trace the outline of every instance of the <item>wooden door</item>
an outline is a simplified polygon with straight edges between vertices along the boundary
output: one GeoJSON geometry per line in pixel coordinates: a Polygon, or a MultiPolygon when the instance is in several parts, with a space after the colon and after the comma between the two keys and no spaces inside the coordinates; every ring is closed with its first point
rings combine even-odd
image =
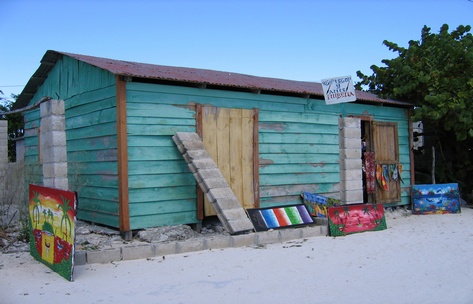
{"type": "MultiPolygon", "coordinates": [[[[383,122],[373,122],[373,139],[375,155],[375,160],[376,164],[381,166],[386,165],[391,174],[391,165],[399,166],[399,155],[398,132],[398,127],[397,123],[383,122]]],[[[379,203],[388,203],[397,202],[401,200],[400,183],[400,177],[396,181],[390,177],[387,183],[387,191],[378,185],[376,193],[376,201],[379,203]]]]}
{"type": "MultiPolygon", "coordinates": [[[[254,208],[259,206],[258,155],[257,110],[222,108],[207,106],[203,106],[201,116],[201,135],[204,145],[222,173],[243,208],[254,208]]],[[[215,211],[205,197],[204,199],[204,216],[208,216],[215,215],[215,211]]]]}

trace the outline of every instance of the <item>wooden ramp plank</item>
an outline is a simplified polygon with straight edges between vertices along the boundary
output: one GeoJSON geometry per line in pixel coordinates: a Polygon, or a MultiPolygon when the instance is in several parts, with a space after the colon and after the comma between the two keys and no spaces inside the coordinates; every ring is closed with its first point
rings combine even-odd
{"type": "Polygon", "coordinates": [[[201,139],[197,133],[187,132],[178,132],[172,138],[189,167],[199,185],[214,209],[219,219],[222,223],[225,229],[232,234],[255,230],[253,224],[249,218],[214,161],[206,150],[201,139]]]}

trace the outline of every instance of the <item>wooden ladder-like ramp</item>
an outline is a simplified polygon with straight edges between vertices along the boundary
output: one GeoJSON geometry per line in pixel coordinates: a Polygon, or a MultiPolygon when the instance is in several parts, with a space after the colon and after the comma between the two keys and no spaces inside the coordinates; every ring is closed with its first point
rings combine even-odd
{"type": "Polygon", "coordinates": [[[230,234],[234,234],[254,230],[254,226],[228,184],[214,161],[206,150],[202,141],[197,133],[189,132],[178,132],[172,138],[186,161],[197,182],[211,204],[224,227],[230,234]]]}

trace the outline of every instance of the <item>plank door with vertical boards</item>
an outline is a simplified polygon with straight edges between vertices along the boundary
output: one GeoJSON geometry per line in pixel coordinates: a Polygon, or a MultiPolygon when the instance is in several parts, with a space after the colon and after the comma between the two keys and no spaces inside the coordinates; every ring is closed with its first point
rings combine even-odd
{"type": "MultiPolygon", "coordinates": [[[[259,197],[257,186],[258,185],[257,162],[258,151],[257,148],[257,134],[255,140],[255,127],[257,114],[257,110],[221,108],[206,106],[202,106],[202,139],[205,147],[215,162],[225,178],[227,182],[244,209],[259,207],[258,201],[259,197]]],[[[204,200],[204,216],[208,216],[215,215],[215,212],[206,198],[204,200]]]]}
{"type": "MultiPolygon", "coordinates": [[[[399,155],[398,132],[398,127],[397,123],[385,122],[373,122],[373,138],[375,154],[375,163],[381,165],[399,165],[399,155]]],[[[400,180],[392,180],[391,177],[387,183],[388,187],[387,191],[378,186],[376,193],[376,201],[382,203],[389,203],[401,201],[400,180]]]]}

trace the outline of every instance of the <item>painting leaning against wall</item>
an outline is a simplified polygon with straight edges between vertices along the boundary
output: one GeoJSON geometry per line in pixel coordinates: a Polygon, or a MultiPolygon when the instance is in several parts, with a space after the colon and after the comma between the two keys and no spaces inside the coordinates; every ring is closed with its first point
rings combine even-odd
{"type": "Polygon", "coordinates": [[[49,267],[67,280],[72,281],[73,277],[74,257],[75,221],[76,216],[77,196],[75,192],[61,190],[29,184],[29,201],[28,208],[29,212],[30,236],[30,254],[37,260],[49,267]]]}

